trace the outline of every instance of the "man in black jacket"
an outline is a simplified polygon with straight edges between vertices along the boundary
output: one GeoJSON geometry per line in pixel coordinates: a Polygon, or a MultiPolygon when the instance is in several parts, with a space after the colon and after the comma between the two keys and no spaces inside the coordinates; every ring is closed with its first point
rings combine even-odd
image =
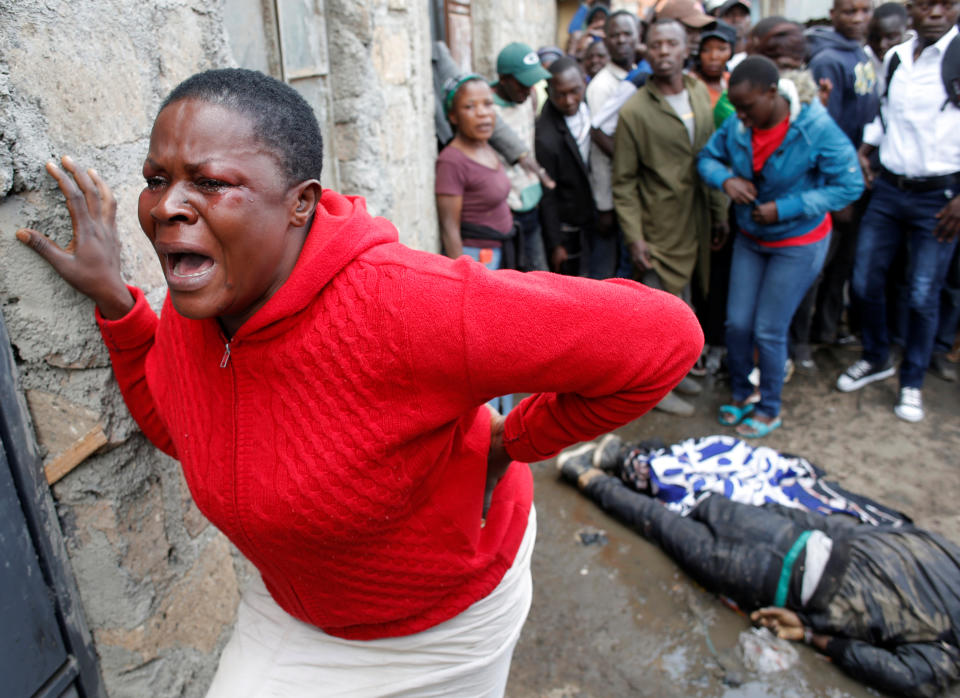
{"type": "Polygon", "coordinates": [[[551,77],[548,82],[548,99],[536,124],[535,147],[537,160],[556,183],[556,189],[545,190],[540,205],[541,223],[550,266],[553,271],[571,275],[587,275],[599,278],[589,262],[589,250],[596,223],[596,209],[589,180],[590,116],[584,100],[585,82],[579,63],[570,57],[561,57],[550,66],[551,77]]]}
{"type": "Polygon", "coordinates": [[[687,518],[668,510],[660,501],[641,492],[645,478],[638,450],[610,435],[597,446],[589,444],[561,455],[558,461],[562,477],[571,482],[603,509],[658,545],[703,587],[732,599],[757,622],[786,640],[805,641],[823,652],[852,677],[892,694],[924,697],[936,695],[960,678],[960,548],[940,537],[907,524],[899,527],[868,525],[842,514],[828,516],[771,504],[760,507],[737,503],[714,493],[700,501],[687,518]]]}

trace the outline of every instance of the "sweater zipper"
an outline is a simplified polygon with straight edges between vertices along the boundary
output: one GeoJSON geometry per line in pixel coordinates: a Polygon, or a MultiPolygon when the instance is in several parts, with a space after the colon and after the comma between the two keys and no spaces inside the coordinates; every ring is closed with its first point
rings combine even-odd
{"type": "Polygon", "coordinates": [[[231,354],[230,342],[228,340],[225,344],[225,351],[219,365],[221,369],[226,368],[229,362],[231,354]]]}

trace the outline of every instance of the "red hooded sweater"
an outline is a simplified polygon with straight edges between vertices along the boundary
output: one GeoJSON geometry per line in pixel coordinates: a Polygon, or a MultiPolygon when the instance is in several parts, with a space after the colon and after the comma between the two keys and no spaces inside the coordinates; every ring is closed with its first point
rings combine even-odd
{"type": "Polygon", "coordinates": [[[402,247],[391,223],[368,215],[363,200],[325,190],[295,269],[277,293],[226,342],[216,319],[192,320],[178,315],[167,298],[159,320],[136,288],[134,309],[118,321],[97,318],[128,407],[150,441],[180,461],[198,508],[256,565],[276,602],[292,615],[340,638],[369,639],[415,633],[449,619],[492,591],[512,563],[526,527],[532,496],[532,476],[525,462],[549,458],[568,445],[615,428],[646,412],[684,375],[699,353],[703,338],[692,312],[677,298],[625,281],[601,282],[542,273],[492,272],[465,257],[455,260],[402,247]],[[533,392],[511,412],[505,423],[506,447],[514,461],[497,487],[483,528],[480,521],[491,426],[486,400],[511,392],[533,392]]]}

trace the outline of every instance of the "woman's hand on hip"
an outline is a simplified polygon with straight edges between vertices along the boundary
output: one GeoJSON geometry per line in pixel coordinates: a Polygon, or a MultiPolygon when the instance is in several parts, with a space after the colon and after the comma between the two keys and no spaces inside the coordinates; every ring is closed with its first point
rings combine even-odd
{"type": "Polygon", "coordinates": [[[491,503],[494,489],[506,471],[512,460],[504,445],[504,431],[505,417],[487,404],[491,417],[490,425],[491,429],[491,437],[488,455],[486,479],[482,515],[485,518],[491,503]]]}
{"type": "Polygon", "coordinates": [[[116,229],[116,201],[110,189],[93,169],[81,170],[71,158],[65,156],[62,160],[63,170],[51,161],[47,163],[46,170],[57,182],[65,198],[72,222],[73,237],[63,249],[39,231],[21,228],[16,234],[17,238],[46,260],[65,281],[95,302],[106,319],[117,319],[122,317],[133,307],[134,301],[121,276],[120,245],[116,229]]]}

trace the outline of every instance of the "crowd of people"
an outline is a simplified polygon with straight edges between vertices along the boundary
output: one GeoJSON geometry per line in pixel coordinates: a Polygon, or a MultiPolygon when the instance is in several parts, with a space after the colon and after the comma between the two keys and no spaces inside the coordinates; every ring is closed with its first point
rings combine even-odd
{"type": "Polygon", "coordinates": [[[751,0],[660,0],[642,17],[593,0],[582,4],[570,23],[565,49],[511,43],[497,56],[497,76],[488,83],[479,75],[458,75],[451,60],[438,61],[438,120],[457,125],[446,139],[438,123],[437,199],[445,255],[470,254],[491,267],[605,278],[627,277],[678,296],[695,309],[707,341],[701,361],[656,407],[672,414],[691,415],[695,407],[681,396],[702,391],[696,377],[720,365],[729,371],[732,396],[717,418],[745,437],[763,437],[782,424],[780,392],[794,370],[815,372],[812,345],[862,343],[862,357],[837,377],[837,389],[848,392],[900,373],[895,415],[912,423],[923,419],[922,385],[927,371],[956,382],[955,348],[960,311],[960,144],[953,129],[960,125],[960,44],[957,39],[958,2],[873,3],[869,0],[834,0],[829,25],[806,28],[784,17],[767,17],[752,25],[751,0]]]}

